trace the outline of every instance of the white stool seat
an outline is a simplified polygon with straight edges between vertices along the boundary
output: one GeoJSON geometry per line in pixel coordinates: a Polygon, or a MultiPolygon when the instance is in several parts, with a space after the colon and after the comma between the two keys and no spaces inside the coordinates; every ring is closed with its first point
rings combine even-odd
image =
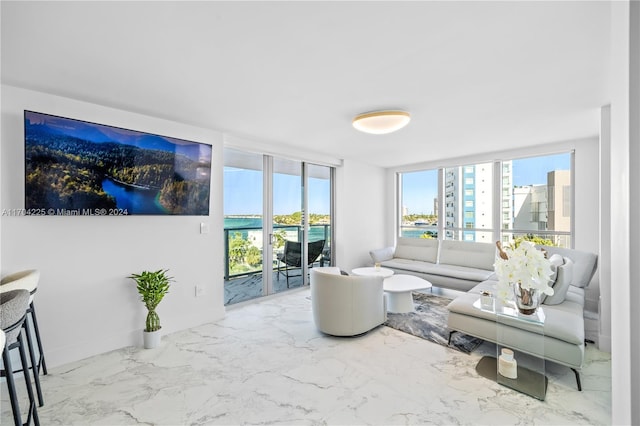
{"type": "Polygon", "coordinates": [[[40,276],[39,270],[32,269],[34,270],[26,270],[7,275],[0,280],[0,294],[12,290],[23,289],[33,293],[37,288],[40,276]]]}

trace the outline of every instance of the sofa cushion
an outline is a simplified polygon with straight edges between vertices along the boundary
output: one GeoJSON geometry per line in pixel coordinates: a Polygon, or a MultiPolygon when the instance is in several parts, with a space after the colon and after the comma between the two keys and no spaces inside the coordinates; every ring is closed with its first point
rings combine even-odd
{"type": "Polygon", "coordinates": [[[441,240],[440,256],[439,260],[440,264],[456,265],[493,271],[495,259],[495,247],[491,244],[472,242],[457,241],[451,240],[441,240]]]}
{"type": "Polygon", "coordinates": [[[435,271],[429,271],[430,274],[456,278],[466,280],[479,282],[487,280],[492,275],[493,271],[489,271],[482,269],[455,265],[443,264],[439,264],[435,271]]]}
{"type": "MultiPolygon", "coordinates": [[[[583,343],[584,339],[584,323],[582,315],[582,307],[578,304],[569,302],[558,305],[546,306],[542,308],[546,317],[543,327],[536,323],[501,315],[500,318],[500,324],[555,338],[572,344],[579,345],[583,343]]],[[[454,313],[467,316],[472,322],[474,318],[478,318],[496,322],[496,313],[480,309],[479,300],[479,295],[468,293],[457,297],[447,306],[448,310],[454,313]]]]}
{"type": "Polygon", "coordinates": [[[437,262],[438,246],[438,240],[434,239],[408,238],[400,238],[393,257],[436,263],[437,262]]]}
{"type": "Polygon", "coordinates": [[[382,266],[395,269],[408,271],[435,276],[439,276],[478,282],[485,281],[492,275],[492,271],[487,271],[482,269],[470,268],[462,266],[438,264],[408,259],[395,258],[389,261],[382,262],[382,266]]]}
{"type": "Polygon", "coordinates": [[[585,292],[583,288],[576,287],[572,285],[570,285],[568,290],[565,296],[565,302],[571,302],[579,304],[584,308],[585,300],[585,292]]]}
{"type": "Polygon", "coordinates": [[[437,264],[409,259],[394,257],[393,259],[382,262],[381,265],[385,267],[390,268],[411,271],[418,271],[420,267],[420,272],[429,271],[437,271],[439,267],[437,264]]]}
{"type": "Polygon", "coordinates": [[[429,248],[418,247],[412,246],[398,246],[395,253],[394,257],[407,259],[414,260],[425,261],[435,263],[435,257],[432,252],[429,248]]]}
{"type": "Polygon", "coordinates": [[[563,257],[564,265],[557,267],[557,278],[553,286],[554,294],[545,298],[543,303],[547,305],[556,305],[562,303],[565,299],[568,290],[573,279],[573,261],[567,257],[563,257]]]}

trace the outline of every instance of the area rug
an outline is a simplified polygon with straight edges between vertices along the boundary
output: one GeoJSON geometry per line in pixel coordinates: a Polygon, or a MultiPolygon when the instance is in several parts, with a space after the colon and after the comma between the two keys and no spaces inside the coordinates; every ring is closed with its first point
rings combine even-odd
{"type": "MultiPolygon", "coordinates": [[[[440,296],[429,294],[414,292],[413,294],[416,311],[402,314],[392,313],[387,314],[388,319],[384,325],[421,338],[446,346],[448,346],[449,331],[447,327],[448,311],[446,307],[452,300],[440,296]]],[[[451,347],[465,353],[469,353],[476,349],[483,341],[483,340],[457,332],[452,335],[451,347]]]]}

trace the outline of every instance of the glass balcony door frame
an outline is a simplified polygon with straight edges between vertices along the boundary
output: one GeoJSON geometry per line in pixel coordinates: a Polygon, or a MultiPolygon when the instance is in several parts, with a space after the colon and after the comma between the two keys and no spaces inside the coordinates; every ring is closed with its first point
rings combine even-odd
{"type": "Polygon", "coordinates": [[[265,236],[263,239],[263,247],[262,251],[263,255],[262,288],[263,297],[270,294],[275,294],[273,280],[273,265],[274,261],[273,250],[273,241],[274,243],[273,229],[273,157],[268,155],[263,155],[263,224],[263,232],[265,236]]]}
{"type": "MultiPolygon", "coordinates": [[[[274,156],[264,154],[263,159],[263,234],[268,237],[263,238],[263,295],[270,295],[276,293],[273,280],[275,270],[274,266],[273,245],[275,240],[273,223],[274,213],[274,156]]],[[[309,179],[308,166],[312,163],[300,161],[301,168],[300,172],[301,180],[301,210],[302,214],[300,235],[301,239],[301,253],[302,259],[307,259],[310,227],[309,218],[308,183],[309,179]]],[[[330,237],[332,245],[335,240],[334,232],[335,208],[335,168],[328,166],[330,171],[330,237]]],[[[307,262],[301,262],[302,286],[309,286],[308,278],[309,268],[307,262]]],[[[335,252],[331,249],[330,265],[334,262],[335,252]]]]}

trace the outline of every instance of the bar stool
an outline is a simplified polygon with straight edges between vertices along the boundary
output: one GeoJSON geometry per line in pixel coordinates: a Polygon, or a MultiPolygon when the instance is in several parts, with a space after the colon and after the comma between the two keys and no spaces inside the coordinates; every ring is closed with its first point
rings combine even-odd
{"type": "Polygon", "coordinates": [[[34,295],[37,290],[40,274],[38,270],[26,270],[17,272],[4,277],[0,280],[0,295],[6,292],[20,289],[27,290],[30,294],[27,315],[31,316],[38,348],[38,358],[37,363],[33,344],[29,321],[25,320],[22,326],[25,328],[27,341],[31,363],[31,368],[33,371],[37,394],[38,396],[39,406],[43,406],[44,402],[39,377],[41,367],[44,374],[48,373],[47,371],[34,304],[34,295]]]}
{"type": "Polygon", "coordinates": [[[13,374],[14,372],[11,361],[10,350],[18,348],[29,401],[29,408],[25,425],[30,425],[32,418],[34,425],[39,426],[39,420],[37,412],[36,403],[31,384],[29,369],[26,356],[22,334],[22,327],[26,319],[29,302],[29,291],[21,289],[5,292],[0,294],[0,328],[3,332],[3,337],[6,341],[4,342],[2,356],[4,369],[3,374],[6,378],[15,425],[18,426],[22,425],[21,416],[13,374]]]}

